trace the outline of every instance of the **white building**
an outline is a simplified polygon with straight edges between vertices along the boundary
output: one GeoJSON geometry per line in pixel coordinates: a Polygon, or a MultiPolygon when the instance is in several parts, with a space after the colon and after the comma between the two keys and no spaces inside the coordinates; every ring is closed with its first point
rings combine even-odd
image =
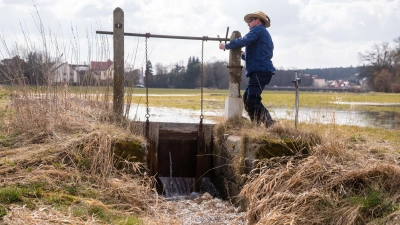
{"type": "Polygon", "coordinates": [[[318,87],[325,87],[326,85],[326,79],[320,78],[314,78],[313,86],[318,87]]]}

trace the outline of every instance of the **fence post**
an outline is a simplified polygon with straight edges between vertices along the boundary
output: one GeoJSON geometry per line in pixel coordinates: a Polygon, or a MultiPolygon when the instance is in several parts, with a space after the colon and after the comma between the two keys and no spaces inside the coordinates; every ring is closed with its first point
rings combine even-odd
{"type": "Polygon", "coordinates": [[[113,99],[113,111],[117,119],[121,119],[123,114],[124,98],[124,13],[121,8],[117,7],[114,11],[113,16],[113,20],[114,24],[113,29],[114,58],[114,78],[113,99]]]}
{"type": "MultiPolygon", "coordinates": [[[[228,66],[230,75],[229,84],[229,95],[225,102],[225,120],[233,117],[241,117],[243,110],[243,104],[242,97],[240,93],[240,85],[242,73],[241,58],[241,47],[236,49],[230,49],[229,58],[229,64],[228,66]]],[[[234,31],[229,39],[232,40],[242,37],[239,31],[234,31]]]]}

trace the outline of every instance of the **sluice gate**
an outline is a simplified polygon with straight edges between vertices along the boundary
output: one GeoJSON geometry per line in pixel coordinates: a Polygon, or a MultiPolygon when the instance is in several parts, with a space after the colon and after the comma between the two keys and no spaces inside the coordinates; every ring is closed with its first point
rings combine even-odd
{"type": "MultiPolygon", "coordinates": [[[[189,193],[193,191],[201,192],[201,178],[211,177],[209,172],[212,166],[212,134],[213,124],[203,124],[201,127],[199,124],[177,123],[154,122],[150,122],[149,127],[149,133],[147,151],[147,164],[151,174],[157,177],[157,188],[161,193],[165,193],[165,188],[170,184],[164,184],[167,182],[181,181],[183,177],[193,181],[190,188],[189,193]]],[[[181,184],[175,184],[178,186],[181,184]]]]}

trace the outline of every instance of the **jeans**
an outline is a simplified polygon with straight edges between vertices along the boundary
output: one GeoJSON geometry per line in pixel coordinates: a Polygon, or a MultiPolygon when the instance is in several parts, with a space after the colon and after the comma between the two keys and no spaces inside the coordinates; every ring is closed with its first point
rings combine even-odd
{"type": "Polygon", "coordinates": [[[249,79],[248,84],[243,96],[244,106],[251,120],[256,122],[258,124],[263,123],[267,126],[274,122],[269,112],[263,105],[261,101],[261,94],[265,86],[269,84],[273,75],[273,72],[252,72],[248,75],[249,79]]]}

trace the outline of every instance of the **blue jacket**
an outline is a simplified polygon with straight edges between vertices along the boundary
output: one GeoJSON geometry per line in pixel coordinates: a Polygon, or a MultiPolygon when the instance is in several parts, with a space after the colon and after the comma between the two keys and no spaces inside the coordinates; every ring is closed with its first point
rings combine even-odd
{"type": "Polygon", "coordinates": [[[266,28],[262,25],[258,25],[250,29],[249,33],[242,37],[231,41],[227,44],[225,46],[226,49],[232,49],[244,47],[246,46],[245,52],[246,53],[242,55],[242,59],[246,61],[246,68],[247,72],[246,76],[255,71],[262,72],[274,72],[275,69],[271,60],[273,56],[273,52],[274,46],[270,35],[266,28]]]}

